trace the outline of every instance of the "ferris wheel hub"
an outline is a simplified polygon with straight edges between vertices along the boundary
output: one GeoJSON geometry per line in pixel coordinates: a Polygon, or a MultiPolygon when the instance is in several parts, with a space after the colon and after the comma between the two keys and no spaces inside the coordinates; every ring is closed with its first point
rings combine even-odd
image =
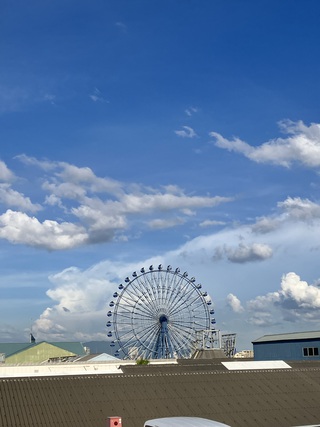
{"type": "Polygon", "coordinates": [[[166,315],[162,314],[161,316],[160,314],[159,320],[160,324],[165,323],[163,322],[168,322],[168,317],[166,315]]]}

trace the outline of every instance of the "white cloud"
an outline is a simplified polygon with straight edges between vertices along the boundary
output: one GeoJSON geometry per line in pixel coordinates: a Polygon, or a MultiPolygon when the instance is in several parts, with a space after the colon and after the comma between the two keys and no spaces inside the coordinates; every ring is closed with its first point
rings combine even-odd
{"type": "Polygon", "coordinates": [[[7,166],[4,162],[0,160],[0,181],[9,182],[7,181],[11,181],[15,178],[14,174],[7,166]]]}
{"type": "Polygon", "coordinates": [[[285,201],[277,203],[279,207],[284,209],[287,214],[293,219],[298,220],[305,220],[320,219],[320,205],[307,199],[302,199],[299,197],[294,198],[288,197],[285,201]]]}
{"type": "Polygon", "coordinates": [[[119,265],[118,263],[105,261],[94,266],[86,270],[82,270],[75,267],[71,267],[49,277],[52,286],[47,292],[48,298],[49,296],[53,303],[52,307],[47,307],[35,322],[32,329],[37,340],[43,339],[48,340],[77,340],[81,341],[92,340],[106,340],[107,331],[105,326],[106,320],[106,314],[109,309],[109,303],[113,297],[112,294],[117,288],[127,271],[123,269],[123,265],[119,265]]]}
{"type": "Polygon", "coordinates": [[[120,21],[119,21],[115,23],[115,26],[124,32],[128,31],[127,30],[127,25],[124,23],[120,21]]]}
{"type": "Polygon", "coordinates": [[[227,295],[227,303],[233,311],[237,313],[241,313],[244,311],[244,307],[242,306],[241,302],[236,296],[231,293],[227,295]]]}
{"type": "Polygon", "coordinates": [[[220,225],[225,225],[226,223],[222,221],[210,220],[204,220],[206,221],[202,221],[199,225],[201,227],[208,227],[220,225]]]}
{"type": "Polygon", "coordinates": [[[53,250],[67,249],[84,244],[88,241],[88,236],[86,231],[83,227],[64,222],[59,224],[55,221],[46,220],[41,223],[34,217],[30,217],[24,213],[7,210],[4,214],[0,215],[0,238],[3,238],[14,244],[23,244],[53,250]]]}
{"type": "MultiPolygon", "coordinates": [[[[46,160],[40,160],[24,155],[16,157],[25,164],[33,167],[33,171],[38,171],[34,167],[39,168],[41,172],[45,171],[45,177],[40,176],[35,182],[42,182],[40,190],[45,192],[42,217],[46,215],[45,209],[55,207],[55,217],[62,218],[58,221],[49,219],[41,221],[37,217],[31,218],[25,212],[36,212],[42,208],[37,204],[33,204],[29,198],[10,188],[9,184],[0,184],[0,202],[5,203],[10,209],[0,216],[0,237],[16,244],[24,244],[54,250],[68,249],[76,246],[109,241],[123,239],[122,233],[137,224],[141,227],[145,224],[154,229],[172,227],[180,225],[190,221],[190,217],[195,215],[197,209],[212,208],[233,199],[217,196],[212,197],[208,196],[187,195],[178,186],[170,184],[159,189],[147,188],[137,184],[125,184],[109,178],[97,177],[89,167],[80,167],[64,162],[53,162],[46,160]],[[170,220],[162,218],[164,212],[172,215],[170,220]],[[15,211],[17,207],[21,212],[15,211]]],[[[138,229],[135,234],[140,233],[138,229]]]]}
{"type": "Polygon", "coordinates": [[[213,197],[189,196],[182,193],[179,195],[164,193],[159,193],[155,194],[126,194],[121,198],[122,206],[122,210],[129,213],[135,213],[153,211],[153,210],[168,211],[177,209],[179,210],[186,209],[211,207],[233,200],[229,198],[217,196],[213,197]]]}
{"type": "Polygon", "coordinates": [[[191,127],[187,126],[182,126],[183,130],[178,130],[174,131],[176,135],[177,135],[184,138],[193,138],[197,137],[197,135],[196,133],[191,127]]]}
{"type": "Polygon", "coordinates": [[[185,111],[186,114],[190,117],[195,113],[196,113],[200,110],[196,107],[188,107],[185,111]]]}
{"type": "Polygon", "coordinates": [[[302,121],[294,122],[287,120],[280,122],[280,127],[283,133],[289,135],[285,138],[276,138],[266,142],[259,146],[252,146],[236,137],[231,140],[228,140],[218,133],[212,131],[210,134],[215,140],[215,146],[237,152],[258,163],[269,163],[289,167],[295,162],[300,163],[309,168],[318,168],[320,165],[320,124],[314,123],[307,127],[302,121]]]}
{"type": "Polygon", "coordinates": [[[263,234],[270,233],[284,226],[289,223],[306,222],[306,223],[319,222],[320,218],[320,205],[307,199],[303,199],[299,197],[291,198],[293,197],[289,197],[283,201],[277,203],[277,206],[281,211],[270,217],[258,218],[256,222],[252,226],[252,232],[259,234],[263,234]]]}
{"type": "Polygon", "coordinates": [[[90,99],[94,102],[106,102],[106,101],[102,95],[101,91],[97,88],[94,88],[93,92],[89,95],[90,99]]]}
{"type": "Polygon", "coordinates": [[[47,160],[39,160],[33,157],[28,156],[25,154],[22,154],[15,156],[15,160],[16,159],[22,162],[23,164],[28,165],[35,166],[45,171],[50,171],[56,169],[59,163],[47,160]]]}
{"type": "Polygon", "coordinates": [[[304,281],[294,272],[290,272],[283,276],[281,282],[281,288],[277,291],[268,293],[265,295],[259,296],[247,302],[246,306],[249,316],[249,322],[260,326],[269,325],[285,321],[296,322],[299,320],[302,322],[307,321],[320,321],[320,315],[319,311],[320,305],[320,290],[317,286],[311,285],[304,281]]]}
{"type": "Polygon", "coordinates": [[[172,218],[170,219],[155,219],[149,222],[148,224],[150,228],[155,229],[164,229],[174,227],[178,225],[181,225],[185,223],[185,220],[181,218],[172,218]]]}
{"type": "MultiPolygon", "coordinates": [[[[309,285],[306,281],[302,281],[298,275],[292,272],[287,274],[282,278],[281,285],[281,289],[280,293],[284,299],[294,301],[297,305],[299,307],[310,309],[320,309],[320,289],[312,285],[309,285]]],[[[317,315],[320,317],[320,314],[317,315]]]]}
{"type": "Polygon", "coordinates": [[[258,243],[254,243],[248,244],[240,243],[237,247],[233,248],[226,245],[219,247],[215,248],[215,254],[214,259],[221,259],[224,255],[230,262],[237,263],[244,263],[256,261],[262,261],[267,259],[272,256],[272,248],[265,244],[258,243]]]}
{"type": "Polygon", "coordinates": [[[31,212],[37,212],[43,208],[38,204],[33,204],[28,196],[27,198],[22,194],[10,188],[9,184],[0,184],[0,203],[1,203],[7,206],[18,208],[31,212]]]}

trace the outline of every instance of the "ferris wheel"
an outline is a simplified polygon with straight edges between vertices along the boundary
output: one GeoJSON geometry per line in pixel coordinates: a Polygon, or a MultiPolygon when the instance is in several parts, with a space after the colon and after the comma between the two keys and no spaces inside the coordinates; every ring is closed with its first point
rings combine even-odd
{"type": "Polygon", "coordinates": [[[138,272],[133,272],[132,278],[127,277],[123,284],[118,285],[119,291],[112,294],[115,300],[110,302],[111,310],[106,314],[110,319],[106,324],[109,329],[108,337],[115,337],[110,345],[118,347],[116,355],[123,354],[124,358],[135,359],[185,358],[190,357],[192,352],[195,348],[196,338],[199,332],[214,329],[215,319],[210,316],[214,314],[211,301],[206,292],[202,292],[202,284],[197,284],[194,277],[188,278],[188,272],[181,273],[179,268],[173,269],[170,265],[164,270],[161,264],[156,269],[151,265],[147,271],[143,268],[138,272]]]}

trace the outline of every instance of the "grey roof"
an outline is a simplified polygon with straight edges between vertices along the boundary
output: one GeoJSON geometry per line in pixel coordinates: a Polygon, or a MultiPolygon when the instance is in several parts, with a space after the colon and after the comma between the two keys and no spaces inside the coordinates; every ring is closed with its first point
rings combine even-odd
{"type": "Polygon", "coordinates": [[[146,427],[228,427],[227,425],[222,423],[197,417],[164,417],[166,418],[155,419],[146,421],[146,427]]]}
{"type": "Polygon", "coordinates": [[[143,427],[145,421],[157,418],[181,416],[211,419],[235,427],[288,427],[302,425],[320,425],[320,362],[290,364],[291,369],[246,371],[228,371],[217,358],[212,361],[191,359],[168,365],[137,365],[127,366],[123,373],[108,375],[63,376],[12,378],[0,378],[0,426],[49,427],[105,427],[107,418],[114,416],[122,416],[123,427],[143,427]]]}
{"type": "Polygon", "coordinates": [[[297,332],[281,334],[265,335],[251,342],[254,343],[252,344],[263,342],[283,341],[294,340],[307,340],[320,339],[320,331],[309,331],[307,332],[297,332]]]}

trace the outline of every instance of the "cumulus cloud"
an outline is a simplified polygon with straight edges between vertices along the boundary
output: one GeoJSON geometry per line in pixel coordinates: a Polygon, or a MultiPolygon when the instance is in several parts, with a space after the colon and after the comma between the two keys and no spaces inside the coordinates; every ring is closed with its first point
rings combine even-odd
{"type": "Polygon", "coordinates": [[[197,135],[196,133],[191,127],[187,126],[182,126],[183,130],[178,130],[174,131],[176,135],[177,135],[184,138],[193,138],[197,137],[197,135]]]}
{"type": "Polygon", "coordinates": [[[0,181],[6,182],[11,181],[12,181],[15,176],[14,175],[14,174],[7,166],[4,162],[0,160],[0,181]]]}
{"type": "MultiPolygon", "coordinates": [[[[15,244],[23,244],[51,250],[57,250],[68,249],[82,245],[117,240],[125,240],[129,237],[125,235],[132,226],[138,224],[140,228],[147,223],[151,229],[174,227],[187,222],[197,209],[212,208],[233,199],[219,196],[205,196],[189,195],[176,185],[168,185],[161,188],[152,188],[133,183],[125,184],[107,177],[97,177],[89,167],[80,167],[64,162],[41,160],[23,154],[15,157],[28,166],[32,166],[34,173],[45,173],[44,177],[40,176],[36,182],[43,182],[39,191],[43,193],[43,206],[31,202],[30,198],[12,189],[9,183],[0,183],[0,201],[10,208],[0,216],[0,238],[5,239],[15,244]],[[55,218],[58,212],[59,221],[51,218],[45,211],[50,208],[54,208],[55,218]],[[27,212],[35,213],[41,209],[44,220],[29,216],[27,212]],[[172,219],[163,219],[163,212],[169,215],[172,219]]],[[[10,179],[11,175],[3,164],[3,176],[10,179]]]]}
{"type": "Polygon", "coordinates": [[[231,293],[227,295],[227,303],[230,308],[236,313],[241,313],[244,311],[244,307],[242,306],[241,302],[238,298],[238,297],[231,293]]]}
{"type": "Polygon", "coordinates": [[[285,200],[277,203],[277,207],[279,208],[279,212],[269,217],[258,218],[252,226],[252,232],[259,234],[263,234],[270,233],[290,223],[304,222],[309,223],[313,222],[318,223],[320,219],[320,206],[319,204],[308,199],[303,199],[299,197],[292,198],[288,196],[285,200]]]}
{"type": "Polygon", "coordinates": [[[299,197],[293,198],[289,197],[284,201],[278,203],[278,207],[282,208],[292,219],[301,220],[320,219],[320,205],[307,199],[302,199],[299,197]]]}
{"type": "Polygon", "coordinates": [[[5,239],[14,244],[24,244],[36,247],[54,250],[68,249],[83,244],[88,241],[88,236],[86,230],[82,227],[67,222],[59,223],[55,221],[46,220],[41,223],[36,217],[30,217],[25,213],[8,210],[0,216],[0,238],[5,239]]]}
{"type": "Polygon", "coordinates": [[[281,131],[287,136],[283,138],[276,138],[269,141],[265,142],[259,146],[252,146],[239,138],[227,139],[217,132],[211,132],[210,136],[214,138],[215,144],[217,147],[237,152],[242,154],[251,160],[260,163],[269,163],[286,167],[290,167],[294,163],[300,163],[306,167],[311,168],[318,168],[320,165],[320,124],[313,123],[308,126],[301,121],[294,122],[289,120],[285,120],[279,123],[281,131]]]}
{"type": "Polygon", "coordinates": [[[16,191],[11,188],[9,184],[0,184],[0,203],[1,203],[7,206],[18,208],[31,212],[36,212],[42,209],[40,205],[32,203],[29,197],[25,197],[23,194],[16,191]]]}
{"type": "Polygon", "coordinates": [[[226,257],[230,262],[237,263],[244,263],[256,261],[262,261],[267,259],[272,256],[272,248],[265,244],[257,243],[253,243],[249,244],[239,243],[238,247],[232,247],[224,245],[216,248],[214,258],[216,260],[226,257]]]}
{"type": "Polygon", "coordinates": [[[320,289],[315,285],[310,285],[305,281],[301,280],[300,276],[293,272],[283,275],[281,282],[281,286],[279,290],[255,297],[246,303],[246,311],[249,315],[249,322],[259,326],[263,326],[270,325],[284,321],[296,322],[299,321],[320,321],[320,316],[319,312],[320,304],[320,289]]]}
{"type": "Polygon", "coordinates": [[[118,284],[123,278],[120,274],[127,274],[123,267],[115,262],[104,261],[85,270],[75,267],[71,267],[49,277],[51,283],[51,287],[47,292],[47,296],[52,300],[52,305],[46,308],[35,322],[32,328],[37,340],[76,340],[80,341],[93,340],[106,340],[106,314],[109,308],[108,305],[112,298],[112,294],[117,288],[118,284]]]}

